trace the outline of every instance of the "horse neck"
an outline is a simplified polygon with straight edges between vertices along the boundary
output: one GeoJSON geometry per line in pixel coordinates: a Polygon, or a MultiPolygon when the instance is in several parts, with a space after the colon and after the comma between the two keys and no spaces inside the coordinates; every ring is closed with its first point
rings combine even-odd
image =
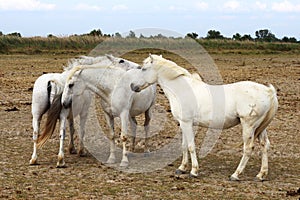
{"type": "Polygon", "coordinates": [[[187,96],[182,96],[185,95],[193,94],[192,90],[191,81],[192,81],[191,77],[190,77],[182,75],[174,79],[170,80],[163,77],[159,77],[158,80],[158,84],[160,85],[168,99],[170,100],[168,101],[172,100],[172,97],[181,98],[190,98],[187,96]]]}
{"type": "Polygon", "coordinates": [[[118,82],[122,75],[125,71],[121,69],[115,68],[100,68],[96,69],[88,69],[84,70],[81,74],[81,76],[86,85],[88,89],[102,97],[104,95],[106,99],[107,98],[109,97],[113,90],[117,82],[118,82]]]}

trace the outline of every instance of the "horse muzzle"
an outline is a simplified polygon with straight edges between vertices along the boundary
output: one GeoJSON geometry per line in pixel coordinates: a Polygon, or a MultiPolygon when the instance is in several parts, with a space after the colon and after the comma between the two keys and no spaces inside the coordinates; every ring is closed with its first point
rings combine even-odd
{"type": "Polygon", "coordinates": [[[136,92],[140,92],[141,90],[141,88],[139,86],[135,85],[132,83],[130,85],[132,91],[136,92]]]}
{"type": "Polygon", "coordinates": [[[65,102],[62,102],[63,107],[67,109],[71,107],[72,101],[67,101],[69,102],[63,101],[65,102]]]}

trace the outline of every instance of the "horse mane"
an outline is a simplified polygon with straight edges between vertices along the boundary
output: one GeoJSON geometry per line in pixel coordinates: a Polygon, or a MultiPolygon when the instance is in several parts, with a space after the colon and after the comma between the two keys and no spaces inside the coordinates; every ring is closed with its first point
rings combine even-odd
{"type": "Polygon", "coordinates": [[[78,58],[70,59],[67,66],[65,67],[64,68],[65,72],[66,71],[72,70],[75,66],[75,68],[80,65],[93,65],[101,62],[108,59],[107,58],[106,56],[91,57],[89,56],[81,56],[78,58]]]}
{"type": "Polygon", "coordinates": [[[103,65],[105,66],[97,65],[77,65],[79,66],[75,66],[70,70],[70,74],[69,72],[67,79],[65,80],[68,81],[73,77],[76,72],[81,70],[88,69],[100,69],[104,68],[111,69],[116,68],[116,67],[109,65],[103,65]]]}
{"type": "Polygon", "coordinates": [[[174,62],[161,57],[162,56],[152,55],[151,56],[156,63],[155,65],[160,69],[158,69],[160,73],[160,74],[166,78],[171,80],[183,75],[184,76],[186,76],[191,77],[192,75],[185,69],[179,66],[174,62]]]}

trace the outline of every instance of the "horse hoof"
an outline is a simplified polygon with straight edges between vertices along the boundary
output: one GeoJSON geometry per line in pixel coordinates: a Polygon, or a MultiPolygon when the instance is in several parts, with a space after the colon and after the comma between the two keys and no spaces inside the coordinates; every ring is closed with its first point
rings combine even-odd
{"type": "Polygon", "coordinates": [[[240,179],[238,177],[230,176],[229,180],[232,181],[240,181],[240,179]]]}
{"type": "Polygon", "coordinates": [[[56,168],[66,168],[65,162],[64,161],[62,162],[57,162],[56,168]]]}
{"type": "Polygon", "coordinates": [[[128,167],[129,164],[128,161],[123,161],[120,163],[120,167],[128,167]]]}
{"type": "Polygon", "coordinates": [[[115,159],[113,158],[109,158],[106,162],[106,164],[112,164],[116,163],[115,159]]]}
{"type": "Polygon", "coordinates": [[[179,170],[181,169],[176,169],[175,173],[176,175],[187,174],[187,171],[179,170]]]}
{"type": "Polygon", "coordinates": [[[197,175],[190,173],[189,176],[189,178],[198,178],[198,175],[197,175]]]}
{"type": "Polygon", "coordinates": [[[56,168],[66,168],[68,167],[64,164],[60,164],[62,165],[58,164],[57,163],[56,168]]]}
{"type": "Polygon", "coordinates": [[[77,152],[75,148],[71,148],[68,150],[70,154],[77,154],[77,152]]]}
{"type": "Polygon", "coordinates": [[[28,164],[33,165],[38,165],[37,160],[37,158],[31,158],[30,163],[28,164]]]}
{"type": "Polygon", "coordinates": [[[255,177],[254,180],[256,182],[262,182],[266,181],[266,179],[262,177],[261,178],[259,177],[255,177]]]}
{"type": "Polygon", "coordinates": [[[79,155],[79,157],[87,157],[89,155],[85,152],[80,152],[79,155]]]}

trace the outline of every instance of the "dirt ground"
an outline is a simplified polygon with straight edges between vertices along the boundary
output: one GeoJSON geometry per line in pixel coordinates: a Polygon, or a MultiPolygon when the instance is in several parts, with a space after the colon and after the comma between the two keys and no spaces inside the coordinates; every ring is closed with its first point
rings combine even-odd
{"type": "MultiPolygon", "coordinates": [[[[181,162],[181,157],[161,170],[144,173],[126,173],[105,165],[100,162],[91,155],[84,157],[80,157],[66,153],[67,168],[56,168],[58,148],[58,132],[50,139],[44,148],[38,151],[39,165],[30,166],[29,161],[32,153],[31,98],[33,84],[36,78],[44,73],[53,72],[61,72],[68,59],[73,58],[75,54],[44,54],[40,55],[0,55],[0,181],[0,199],[7,199],[118,199],[277,199],[300,199],[300,139],[299,135],[300,97],[300,56],[295,54],[255,55],[227,54],[216,54],[212,56],[222,76],[225,83],[229,83],[244,80],[250,80],[264,84],[272,83],[278,91],[279,109],[274,120],[269,126],[268,130],[271,147],[269,153],[269,171],[268,180],[263,182],[254,182],[254,177],[259,171],[261,163],[258,142],[250,160],[239,182],[232,182],[227,180],[237,166],[242,155],[241,148],[228,148],[241,141],[241,127],[239,126],[228,130],[224,130],[213,150],[203,159],[199,159],[200,169],[199,177],[191,179],[188,175],[176,176],[174,172],[181,162]]],[[[172,137],[172,133],[178,131],[178,127],[168,113],[169,126],[163,134],[166,141],[172,137]]],[[[157,103],[161,105],[168,111],[168,103],[160,94],[157,103]]],[[[197,150],[199,150],[204,131],[203,128],[197,136],[197,150]]],[[[153,137],[150,142],[150,150],[155,149],[158,142],[153,137]]],[[[133,61],[140,62],[148,55],[134,57],[133,61]]],[[[176,63],[176,57],[169,55],[176,63]]]]}

